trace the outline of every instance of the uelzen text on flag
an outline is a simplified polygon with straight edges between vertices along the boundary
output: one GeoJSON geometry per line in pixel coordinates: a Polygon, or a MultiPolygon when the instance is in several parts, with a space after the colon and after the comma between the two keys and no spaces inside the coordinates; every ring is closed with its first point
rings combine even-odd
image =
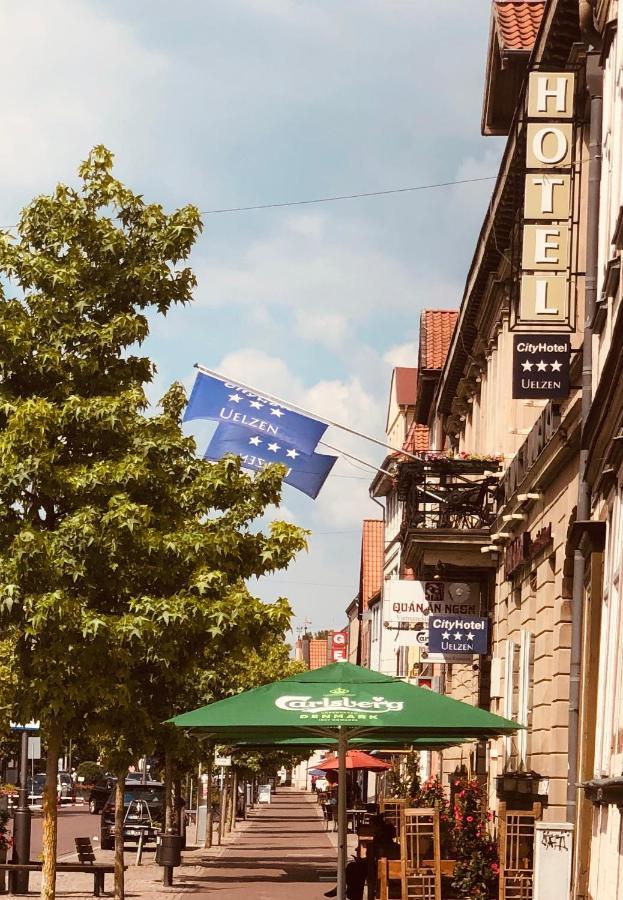
{"type": "Polygon", "coordinates": [[[312,454],[328,425],[311,417],[293,411],[266,398],[242,388],[235,384],[199,371],[184,416],[184,421],[195,419],[212,419],[224,424],[232,425],[279,443],[284,443],[303,453],[312,454]]]}

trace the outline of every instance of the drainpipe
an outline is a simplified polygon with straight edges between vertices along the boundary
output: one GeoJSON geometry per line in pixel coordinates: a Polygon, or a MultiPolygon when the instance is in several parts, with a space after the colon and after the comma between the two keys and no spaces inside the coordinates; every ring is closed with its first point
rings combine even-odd
{"type": "MultiPolygon", "coordinates": [[[[378,505],[382,509],[383,532],[383,570],[381,580],[381,597],[380,601],[381,605],[381,619],[382,621],[384,597],[384,577],[385,555],[386,512],[386,507],[374,496],[370,488],[369,493],[370,499],[378,505]]],[[[382,624],[379,639],[379,672],[381,667],[382,657],[383,631],[382,624]]]]}
{"type": "MultiPolygon", "coordinates": [[[[583,338],[581,413],[583,431],[592,401],[592,322],[597,298],[599,229],[602,128],[602,74],[597,53],[588,53],[586,68],[587,85],[590,99],[589,176],[587,207],[587,237],[585,291],[585,326],[583,338]]],[[[577,547],[574,552],[573,573],[568,738],[567,822],[576,823],[578,769],[579,729],[585,567],[584,554],[577,547]]],[[[577,521],[588,521],[591,511],[591,496],[586,474],[588,452],[582,447],[580,451],[577,514],[577,521]]],[[[581,13],[587,2],[580,2],[581,13]]]]}

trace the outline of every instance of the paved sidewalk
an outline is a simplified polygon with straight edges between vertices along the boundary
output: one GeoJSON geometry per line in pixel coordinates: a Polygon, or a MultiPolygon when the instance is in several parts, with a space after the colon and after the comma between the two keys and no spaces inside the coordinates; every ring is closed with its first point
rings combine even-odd
{"type": "MultiPolygon", "coordinates": [[[[220,847],[190,850],[183,853],[183,866],[174,870],[174,885],[166,889],[162,883],[162,869],[155,865],[154,852],[147,852],[140,867],[134,866],[135,854],[126,852],[126,897],[135,900],[179,900],[190,895],[208,900],[322,900],[323,894],[335,883],[336,853],[332,832],[327,833],[314,795],[281,788],[273,797],[272,804],[251,809],[246,822],[239,822],[220,847]]],[[[57,897],[92,898],[93,876],[78,874],[61,874],[57,879],[57,897]]],[[[30,878],[30,893],[39,891],[39,875],[30,878]]],[[[97,858],[103,861],[112,860],[112,852],[97,851],[97,858]]],[[[106,895],[111,896],[113,887],[112,876],[106,875],[106,895]]]]}

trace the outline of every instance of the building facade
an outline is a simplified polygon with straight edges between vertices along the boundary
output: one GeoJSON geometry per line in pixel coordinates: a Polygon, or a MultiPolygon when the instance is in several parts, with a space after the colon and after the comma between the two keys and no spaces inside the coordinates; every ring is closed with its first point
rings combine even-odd
{"type": "Polygon", "coordinates": [[[561,880],[559,897],[623,900],[623,610],[620,581],[623,576],[623,310],[620,274],[623,232],[623,47],[617,31],[621,12],[617,0],[493,0],[482,122],[483,134],[507,135],[499,173],[477,243],[458,310],[447,317],[449,336],[439,366],[430,366],[431,311],[423,315],[412,421],[406,434],[425,436],[426,444],[387,457],[370,490],[385,506],[385,549],[380,608],[380,645],[366,660],[390,674],[424,678],[452,697],[483,706],[524,726],[515,737],[436,753],[433,765],[447,781],[458,770],[473,773],[487,783],[492,808],[539,809],[546,823],[574,826],[571,884],[561,880]],[[460,591],[490,623],[488,653],[440,661],[420,632],[428,586],[435,597],[435,584],[460,591]]]}

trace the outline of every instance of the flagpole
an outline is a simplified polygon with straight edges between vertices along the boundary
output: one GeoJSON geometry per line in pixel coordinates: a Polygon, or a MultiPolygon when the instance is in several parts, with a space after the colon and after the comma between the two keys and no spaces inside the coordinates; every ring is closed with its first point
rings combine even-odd
{"type": "Polygon", "coordinates": [[[364,439],[381,447],[419,461],[419,456],[401,448],[394,447],[375,438],[344,425],[316,414],[289,401],[284,400],[272,394],[265,392],[246,384],[238,379],[231,379],[196,362],[193,366],[200,371],[226,382],[230,382],[245,390],[249,390],[254,394],[265,398],[302,414],[313,418],[329,426],[333,426],[353,435],[364,439]]]}
{"type": "Polygon", "coordinates": [[[366,466],[376,471],[380,472],[394,478],[395,474],[381,466],[377,466],[344,451],[332,446],[321,440],[318,444],[324,447],[347,458],[366,466]]]}

